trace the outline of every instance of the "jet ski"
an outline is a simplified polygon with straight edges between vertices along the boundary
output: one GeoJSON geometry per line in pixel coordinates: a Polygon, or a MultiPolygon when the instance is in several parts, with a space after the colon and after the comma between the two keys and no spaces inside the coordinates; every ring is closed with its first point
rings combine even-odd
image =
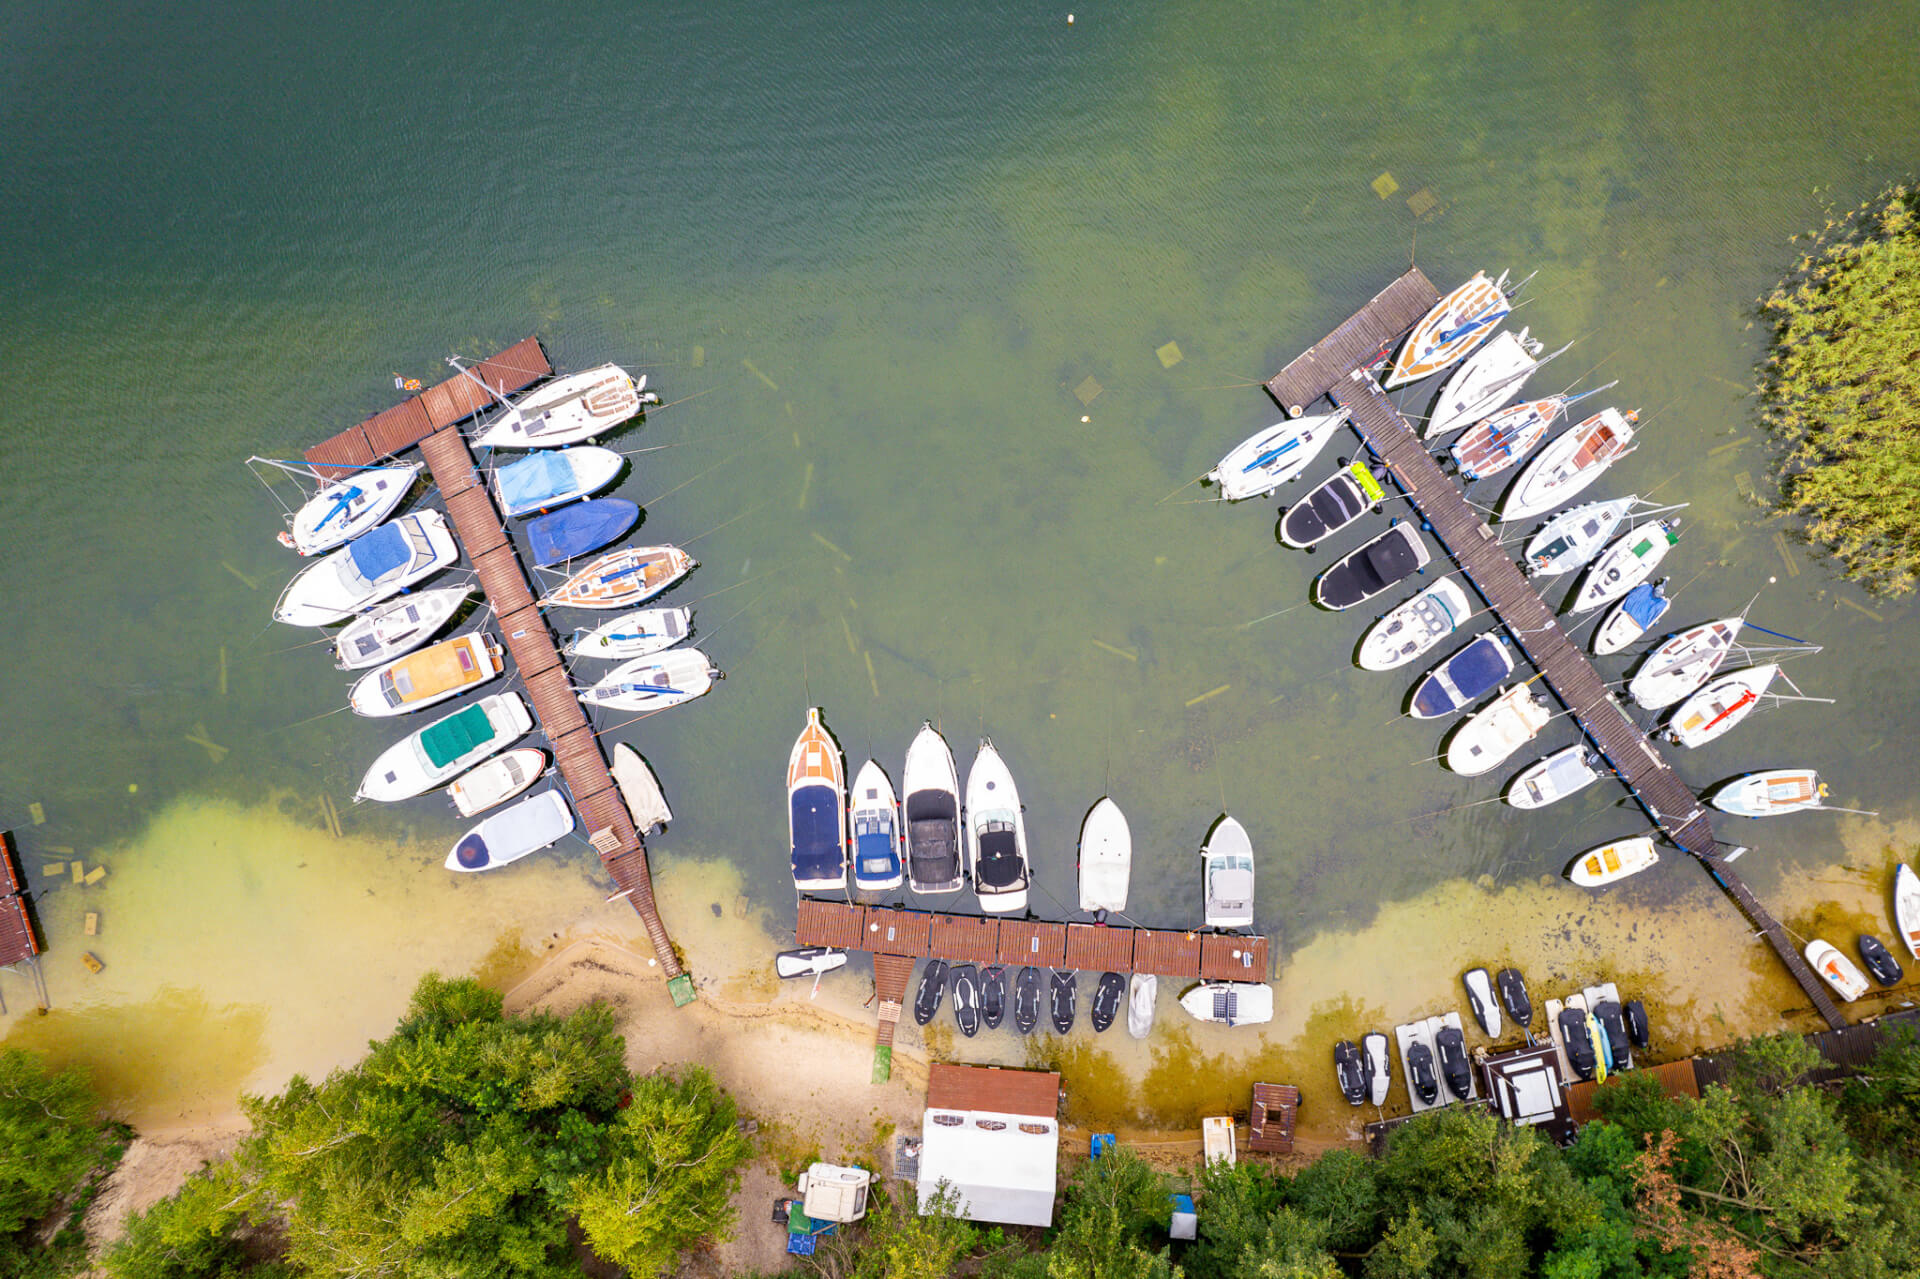
{"type": "Polygon", "coordinates": [[[1057,1033],[1064,1035],[1070,1031],[1074,1021],[1077,992],[1077,975],[1073,970],[1052,970],[1050,985],[1050,1010],[1052,1025],[1057,1033]]]}
{"type": "Polygon", "coordinates": [[[1016,1028],[1023,1035],[1031,1032],[1039,1020],[1041,1005],[1040,991],[1041,979],[1039,969],[1029,966],[1023,968],[1016,979],[1013,1008],[1016,1028]]]}
{"type": "Polygon", "coordinates": [[[1643,1050],[1649,1049],[1650,1037],[1648,1021],[1642,1000],[1629,1000],[1623,1007],[1623,1015],[1630,1040],[1633,1046],[1643,1050]]]}
{"type": "Polygon", "coordinates": [[[1586,1013],[1576,1008],[1565,1008],[1559,1014],[1558,1025],[1569,1063],[1582,1079],[1593,1079],[1597,1064],[1594,1045],[1588,1034],[1586,1013]]]}
{"type": "Polygon", "coordinates": [[[1367,1079],[1372,1103],[1377,1106],[1384,1105],[1391,1083],[1391,1070],[1387,1035],[1380,1032],[1371,1032],[1363,1037],[1362,1046],[1367,1079]]]}
{"type": "Polygon", "coordinates": [[[1127,988],[1127,979],[1119,973],[1107,972],[1100,977],[1090,1005],[1090,1019],[1096,1033],[1104,1032],[1113,1022],[1126,996],[1127,988]]]}
{"type": "Polygon", "coordinates": [[[1496,976],[1496,982],[1502,1003],[1509,1017],[1520,1024],[1523,1029],[1530,1029],[1533,1010],[1523,978],[1517,969],[1509,967],[1500,970],[1496,976]]]}
{"type": "Polygon", "coordinates": [[[1350,1104],[1357,1106],[1364,1104],[1370,1093],[1364,1059],[1352,1041],[1343,1039],[1335,1045],[1333,1052],[1337,1081],[1342,1093],[1350,1104]]]}
{"type": "Polygon", "coordinates": [[[1864,965],[1872,977],[1883,986],[1891,987],[1899,983],[1904,975],[1902,968],[1882,942],[1870,935],[1862,934],[1858,941],[1858,949],[1864,965]]]}
{"type": "Polygon", "coordinates": [[[1463,982],[1474,1017],[1488,1037],[1495,1039],[1500,1037],[1502,1026],[1500,1009],[1494,998],[1493,984],[1485,968],[1474,968],[1463,975],[1463,982]]]}
{"type": "Polygon", "coordinates": [[[1424,1104],[1432,1104],[1438,1097],[1438,1082],[1435,1073],[1432,1053],[1425,1044],[1416,1042],[1406,1053],[1405,1061],[1410,1086],[1424,1104]]]}
{"type": "Polygon", "coordinates": [[[1450,1092],[1463,1101],[1471,1096],[1470,1068],[1464,1046],[1463,1031],[1447,1025],[1435,1037],[1441,1071],[1450,1092]]]}
{"type": "Polygon", "coordinates": [[[983,1022],[988,1029],[998,1029],[1006,1011],[1008,993],[1005,966],[995,964],[981,970],[981,1009],[983,1022]]]}
{"type": "Polygon", "coordinates": [[[944,960],[930,959],[925,966],[914,1004],[913,1012],[916,1023],[923,1026],[929,1023],[939,1009],[945,993],[948,966],[944,960]]]}
{"type": "Polygon", "coordinates": [[[1610,1069],[1629,1069],[1632,1064],[1631,1048],[1621,1006],[1613,1000],[1602,1000],[1595,1005],[1591,1011],[1602,1031],[1610,1059],[1610,1069]]]}
{"type": "Polygon", "coordinates": [[[963,1035],[970,1038],[977,1034],[981,1023],[979,986],[977,969],[971,964],[961,964],[951,968],[949,984],[952,990],[955,1021],[963,1035]]]}

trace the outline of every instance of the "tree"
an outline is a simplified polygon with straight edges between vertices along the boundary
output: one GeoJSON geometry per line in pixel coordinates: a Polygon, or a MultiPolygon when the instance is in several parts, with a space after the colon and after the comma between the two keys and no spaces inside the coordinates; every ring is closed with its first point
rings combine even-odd
{"type": "Polygon", "coordinates": [[[1282,1201],[1283,1185],[1259,1165],[1213,1162],[1202,1171],[1199,1196],[1205,1207],[1199,1218],[1197,1238],[1183,1256],[1184,1269],[1192,1279],[1238,1279],[1243,1253],[1263,1237],[1269,1217],[1282,1201]]]}
{"type": "Polygon", "coordinates": [[[107,1148],[108,1139],[99,1119],[99,1101],[87,1079],[77,1068],[51,1072],[37,1053],[16,1049],[0,1050],[0,1238],[11,1237],[49,1212],[78,1186],[107,1148]]]}
{"type": "Polygon", "coordinates": [[[1082,1167],[1068,1187],[1047,1264],[1048,1279],[1175,1279],[1181,1272],[1169,1262],[1165,1250],[1154,1251],[1148,1243],[1168,1219],[1170,1207],[1166,1183],[1137,1154],[1124,1147],[1116,1147],[1082,1167]]]}
{"type": "Polygon", "coordinates": [[[959,1194],[950,1184],[942,1182],[928,1203],[921,1207],[911,1185],[900,1195],[888,1194],[876,1185],[862,1232],[829,1255],[821,1256],[815,1271],[848,1279],[946,1279],[980,1242],[981,1232],[958,1214],[959,1194]]]}

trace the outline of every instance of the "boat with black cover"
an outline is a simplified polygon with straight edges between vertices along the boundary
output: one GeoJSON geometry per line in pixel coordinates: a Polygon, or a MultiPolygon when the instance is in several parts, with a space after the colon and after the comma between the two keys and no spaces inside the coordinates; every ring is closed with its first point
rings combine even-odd
{"type": "Polygon", "coordinates": [[[1492,981],[1485,968],[1474,968],[1464,973],[1462,979],[1473,1015],[1487,1036],[1496,1040],[1500,1037],[1502,1025],[1500,1009],[1495,999],[1492,981]]]}
{"type": "Polygon", "coordinates": [[[1595,1046],[1588,1034],[1588,1016],[1583,1010],[1567,1007],[1558,1014],[1558,1025],[1568,1062],[1581,1079],[1593,1079],[1597,1063],[1595,1046]]]}
{"type": "Polygon", "coordinates": [[[1041,1009],[1041,971],[1033,966],[1022,967],[1015,983],[1013,1011],[1017,1030],[1023,1035],[1031,1032],[1037,1024],[1041,1009]]]}
{"type": "Polygon", "coordinates": [[[914,1004],[913,1013],[916,1023],[925,1026],[936,1015],[943,999],[947,982],[948,965],[941,959],[929,959],[924,969],[914,1004]]]}
{"type": "Polygon", "coordinates": [[[977,1034],[981,1023],[980,995],[977,969],[972,964],[964,963],[951,967],[948,982],[952,995],[955,1021],[962,1034],[970,1038],[977,1034]]]}
{"type": "Polygon", "coordinates": [[[1126,996],[1127,990],[1127,979],[1119,973],[1110,971],[1101,974],[1090,1004],[1090,1019],[1095,1033],[1104,1032],[1114,1021],[1126,996]]]}
{"type": "Polygon", "coordinates": [[[1077,997],[1077,974],[1070,970],[1054,969],[1051,974],[1049,997],[1051,1021],[1056,1032],[1064,1035],[1070,1031],[1074,1020],[1077,997]]]}
{"type": "Polygon", "coordinates": [[[988,1029],[998,1029],[1007,1009],[1008,992],[1005,965],[993,964],[981,969],[981,1008],[982,1020],[988,1029]]]}
{"type": "Polygon", "coordinates": [[[1603,1032],[1614,1069],[1627,1069],[1632,1067],[1631,1046],[1624,1019],[1622,1007],[1616,1000],[1603,999],[1594,1003],[1590,1011],[1603,1032]]]}
{"type": "Polygon", "coordinates": [[[1644,1050],[1650,1047],[1650,1030],[1644,1004],[1638,999],[1627,1001],[1623,1006],[1623,1015],[1630,1041],[1634,1047],[1644,1050]]]}
{"type": "Polygon", "coordinates": [[[1524,1029],[1530,1029],[1533,1013],[1533,1008],[1521,973],[1516,968],[1508,967],[1500,970],[1496,975],[1496,984],[1507,1015],[1524,1029]]]}
{"type": "Polygon", "coordinates": [[[1410,1086],[1421,1102],[1431,1105],[1438,1098],[1438,1082],[1431,1050],[1423,1043],[1415,1042],[1405,1055],[1405,1064],[1410,1086]]]}
{"type": "Polygon", "coordinates": [[[1310,549],[1319,542],[1355,522],[1371,510],[1377,512],[1386,494],[1379,480],[1363,462],[1348,463],[1342,458],[1342,469],[1324,481],[1286,511],[1280,523],[1281,540],[1287,545],[1300,549],[1310,549]]]}
{"type": "Polygon", "coordinates": [[[961,850],[958,773],[949,746],[930,721],[924,721],[906,754],[901,783],[907,839],[907,882],[915,894],[928,895],[959,891],[965,881],[961,850]]]}
{"type": "Polygon", "coordinates": [[[1364,1059],[1352,1041],[1343,1039],[1336,1044],[1333,1051],[1337,1082],[1343,1095],[1351,1105],[1358,1106],[1365,1103],[1369,1094],[1364,1059]]]}
{"type": "Polygon", "coordinates": [[[1376,1031],[1367,1033],[1362,1039],[1362,1049],[1370,1099],[1375,1106],[1384,1105],[1391,1083],[1391,1072],[1388,1037],[1383,1033],[1376,1031]]]}
{"type": "Polygon", "coordinates": [[[1461,1100],[1468,1100],[1471,1094],[1470,1070],[1465,1050],[1463,1031],[1448,1025],[1434,1035],[1441,1073],[1450,1092],[1461,1100]]]}
{"type": "Polygon", "coordinates": [[[1438,718],[1463,709],[1500,685],[1515,668],[1511,648],[1503,636],[1489,633],[1479,636],[1458,650],[1422,679],[1412,694],[1411,715],[1415,718],[1438,718]]]}
{"type": "Polygon", "coordinates": [[[1322,606],[1335,611],[1347,609],[1378,595],[1424,568],[1431,558],[1427,546],[1411,524],[1397,523],[1335,564],[1318,578],[1314,587],[1314,600],[1322,606]]]}
{"type": "Polygon", "coordinates": [[[1890,987],[1897,985],[1904,978],[1903,970],[1884,944],[1871,935],[1861,934],[1857,943],[1860,956],[1867,971],[1881,986],[1890,987]]]}

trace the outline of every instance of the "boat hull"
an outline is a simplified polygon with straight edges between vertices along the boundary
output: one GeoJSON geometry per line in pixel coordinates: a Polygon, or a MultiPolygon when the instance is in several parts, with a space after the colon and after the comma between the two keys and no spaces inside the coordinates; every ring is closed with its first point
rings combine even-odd
{"type": "Polygon", "coordinates": [[[1598,555],[1639,500],[1636,495],[1623,498],[1589,503],[1563,513],[1548,521],[1528,542],[1524,552],[1525,569],[1531,577],[1556,576],[1581,567],[1598,555]]]}
{"type": "Polygon", "coordinates": [[[396,529],[406,542],[405,560],[370,580],[359,574],[352,565],[359,539],[310,564],[289,582],[275,608],[274,619],[290,625],[316,627],[336,624],[389,599],[436,572],[459,561],[460,551],[443,515],[436,510],[415,513],[364,534],[362,538],[380,538],[384,529],[396,529]]]}
{"type": "Polygon", "coordinates": [[[1280,524],[1281,541],[1297,549],[1307,549],[1350,525],[1371,511],[1376,511],[1385,497],[1384,489],[1364,463],[1353,463],[1322,483],[1288,509],[1280,524]]]}
{"type": "Polygon", "coordinates": [[[625,535],[638,521],[640,510],[637,504],[621,498],[604,498],[580,503],[530,521],[525,530],[534,567],[545,567],[566,562],[593,552],[625,535]]]}
{"type": "Polygon", "coordinates": [[[1659,856],[1650,837],[1635,837],[1600,846],[1580,855],[1569,868],[1568,877],[1574,884],[1584,887],[1602,887],[1643,871],[1657,863],[1659,856]]]}
{"type": "Polygon", "coordinates": [[[637,831],[646,834],[658,828],[663,828],[673,820],[673,815],[654,772],[637,750],[624,742],[613,747],[611,772],[637,831]]]}
{"type": "Polygon", "coordinates": [[[685,647],[623,663],[579,696],[584,706],[591,708],[628,711],[651,712],[696,699],[711,690],[716,672],[705,654],[698,649],[685,647]]]}
{"type": "Polygon", "coordinates": [[[306,557],[334,550],[382,523],[410,492],[423,464],[417,463],[367,468],[323,485],[290,519],[290,533],[295,551],[306,557]]]}
{"type": "Polygon", "coordinates": [[[1419,683],[1411,696],[1410,713],[1416,719],[1440,718],[1459,711],[1498,687],[1515,669],[1510,647],[1497,635],[1489,634],[1476,638],[1451,656],[1419,683]]]}
{"type": "Polygon", "coordinates": [[[1635,528],[1608,549],[1590,568],[1569,611],[1574,614],[1590,611],[1616,601],[1649,578],[1678,540],[1677,521],[1660,520],[1635,528]]]}
{"type": "Polygon", "coordinates": [[[1150,1033],[1154,1018],[1157,989],[1157,976],[1153,974],[1137,973],[1132,976],[1129,987],[1127,1025],[1129,1035],[1136,1039],[1145,1039],[1150,1033]]]}
{"type": "Polygon", "coordinates": [[[920,895],[938,895],[959,891],[965,884],[965,866],[957,769],[948,743],[929,722],[924,722],[905,755],[902,780],[904,834],[907,840],[907,878],[910,891],[920,895]]]}
{"type": "Polygon", "coordinates": [[[966,822],[968,867],[982,911],[989,914],[1013,913],[1027,909],[1030,868],[1024,819],[1018,792],[1009,770],[989,739],[984,739],[968,774],[966,822]]]}
{"type": "Polygon", "coordinates": [[[1345,610],[1380,594],[1424,568],[1432,558],[1424,541],[1410,525],[1397,524],[1341,560],[1315,580],[1314,599],[1320,606],[1336,611],[1345,610]]]}
{"type": "Polygon", "coordinates": [[[1552,717],[1551,709],[1523,683],[1509,689],[1466,721],[1456,730],[1445,752],[1445,764],[1451,771],[1463,776],[1478,776],[1490,771],[1509,758],[1542,730],[1552,717]]]}
{"type": "Polygon", "coordinates": [[[1226,455],[1204,478],[1218,486],[1220,499],[1231,502],[1266,496],[1297,476],[1316,458],[1348,418],[1346,409],[1337,412],[1283,420],[1248,438],[1226,455]]]}
{"type": "Polygon", "coordinates": [[[1422,432],[1424,438],[1433,439],[1476,423],[1517,395],[1538,364],[1537,353],[1541,348],[1523,329],[1520,333],[1501,332],[1492,337],[1471,358],[1462,362],[1443,386],[1422,432]]]}
{"type": "Polygon", "coordinates": [[[1506,471],[1528,456],[1564,410],[1566,397],[1549,397],[1504,409],[1473,424],[1449,449],[1463,479],[1471,483],[1506,471]]]}
{"type": "Polygon", "coordinates": [[[1271,987],[1263,983],[1227,982],[1203,982],[1184,993],[1180,999],[1181,1007],[1197,1020],[1229,1026],[1261,1024],[1271,1021],[1273,1016],[1273,992],[1271,987]]]}
{"type": "Polygon", "coordinates": [[[626,464],[623,455],[601,447],[583,446],[550,453],[537,453],[498,469],[493,477],[493,492],[503,512],[510,517],[520,517],[556,508],[586,497],[612,484],[626,464]]]}
{"type": "Polygon", "coordinates": [[[1669,737],[1675,744],[1694,749],[1716,739],[1736,726],[1754,710],[1779,670],[1778,665],[1768,664],[1733,672],[1712,681],[1684,701],[1669,720],[1669,737]]]}
{"type": "Polygon", "coordinates": [[[1360,646],[1357,662],[1365,670],[1384,671],[1401,667],[1437,646],[1440,641],[1457,630],[1473,610],[1465,591],[1450,578],[1444,578],[1382,616],[1367,633],[1360,646]]]}
{"type": "Polygon", "coordinates": [[[852,872],[855,889],[882,893],[900,887],[904,881],[903,858],[900,846],[899,808],[891,781],[877,761],[868,759],[856,775],[850,794],[853,852],[852,872]]]}
{"type": "Polygon", "coordinates": [[[1505,275],[1498,281],[1488,279],[1483,272],[1477,274],[1442,298],[1411,331],[1383,384],[1387,391],[1437,373],[1464,358],[1493,334],[1497,325],[1512,309],[1503,291],[1505,275]]]}
{"type": "Polygon", "coordinates": [[[1814,769],[1784,769],[1759,772],[1736,780],[1723,787],[1709,799],[1714,807],[1724,812],[1752,818],[1768,817],[1820,807],[1824,789],[1814,769]]]}
{"type": "Polygon", "coordinates": [[[1808,963],[1844,1001],[1853,1002],[1868,992],[1869,986],[1867,979],[1847,957],[1831,944],[1817,938],[1807,944],[1804,952],[1808,963]]]}
{"type": "Polygon", "coordinates": [[[455,778],[501,750],[533,727],[532,714],[519,694],[511,692],[488,696],[407,736],[378,757],[361,782],[356,799],[393,802],[420,795],[455,778]],[[460,741],[436,748],[443,751],[437,760],[427,744],[437,728],[444,731],[435,738],[445,739],[445,726],[457,719],[465,727],[460,741]],[[478,709],[481,716],[460,720],[478,709]]]}
{"type": "Polygon", "coordinates": [[[480,430],[471,441],[475,447],[527,449],[557,447],[584,441],[614,429],[639,413],[645,377],[637,383],[618,366],[610,364],[555,380],[515,399],[506,410],[480,430]]]}
{"type": "Polygon", "coordinates": [[[837,891],[845,889],[847,829],[845,774],[840,748],[823,726],[819,708],[809,708],[807,722],[790,753],[787,775],[791,870],[796,890],[804,892],[837,891]]]}
{"type": "Polygon", "coordinates": [[[1084,912],[1120,912],[1125,910],[1129,888],[1132,847],[1130,831],[1124,814],[1110,797],[1102,797],[1089,812],[1083,822],[1079,848],[1079,907],[1084,912]]]}
{"type": "Polygon", "coordinates": [[[1669,610],[1671,603],[1662,591],[1666,578],[1657,583],[1644,583],[1634,588],[1618,601],[1596,629],[1593,644],[1594,655],[1605,656],[1621,652],[1642,637],[1669,610]]]}
{"type": "Polygon", "coordinates": [[[1920,960],[1920,877],[1905,862],[1898,864],[1893,891],[1893,914],[1900,940],[1915,959],[1920,960]]]}
{"type": "Polygon", "coordinates": [[[575,829],[574,813],[557,790],[548,790],[507,808],[479,823],[456,843],[445,862],[446,869],[462,873],[475,873],[498,869],[553,845],[575,829]]]}
{"type": "Polygon", "coordinates": [[[1228,815],[1216,826],[1202,850],[1204,917],[1207,926],[1217,928],[1245,928],[1253,926],[1255,877],[1253,850],[1248,834],[1240,823],[1228,815]]]}
{"type": "Polygon", "coordinates": [[[392,601],[352,620],[335,638],[335,664],[338,669],[353,670],[379,665],[419,647],[443,629],[473,591],[472,586],[437,588],[392,601]]]}
{"type": "Polygon", "coordinates": [[[384,718],[412,713],[448,701],[502,674],[504,650],[486,631],[470,632],[387,663],[364,674],[349,692],[349,706],[358,716],[384,718]]]}
{"type": "Polygon", "coordinates": [[[1596,770],[1597,758],[1590,755],[1585,744],[1577,744],[1544,757],[1515,776],[1507,794],[1507,803],[1516,808],[1529,810],[1543,807],[1575,793],[1598,780],[1600,773],[1596,770]]]}
{"type": "Polygon", "coordinates": [[[578,631],[566,647],[570,655],[606,660],[628,660],[667,650],[690,637],[692,609],[683,607],[638,610],[615,617],[590,631],[578,631]]]}
{"type": "Polygon", "coordinates": [[[1612,464],[1631,451],[1634,432],[1630,419],[1609,407],[1550,442],[1522,472],[1500,506],[1499,517],[1504,523],[1532,517],[1564,504],[1597,480],[1612,464]]]}
{"type": "Polygon", "coordinates": [[[1636,704],[1645,709],[1660,709],[1680,702],[1708,681],[1731,650],[1745,619],[1736,617],[1702,624],[1670,637],[1651,652],[1629,683],[1628,692],[1636,704]]]}
{"type": "Polygon", "coordinates": [[[698,563],[679,547],[665,545],[649,547],[627,547],[600,557],[539,601],[544,606],[566,606],[589,609],[627,608],[657,596],[691,572],[698,563]]]}
{"type": "Polygon", "coordinates": [[[478,765],[447,787],[447,794],[457,812],[464,817],[476,816],[528,790],[546,772],[547,756],[538,748],[527,747],[509,750],[478,765]]]}

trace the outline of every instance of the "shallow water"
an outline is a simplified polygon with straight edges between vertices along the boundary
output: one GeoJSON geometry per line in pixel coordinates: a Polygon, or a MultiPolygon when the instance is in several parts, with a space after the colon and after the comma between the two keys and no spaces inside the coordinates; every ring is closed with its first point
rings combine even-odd
{"type": "MultiPolygon", "coordinates": [[[[1309,7],[1139,6],[1077,15],[986,6],[577,9],[563,41],[487,16],[355,10],[239,23],[28,4],[3,17],[0,153],[12,175],[0,440],[8,660],[0,801],[36,885],[44,862],[106,862],[105,882],[41,896],[53,1016],[31,1017],[24,983],[2,974],[12,1033],[100,1063],[131,1041],[183,1058],[177,1085],[113,1075],[115,1092],[154,1110],[338,1061],[385,1027],[421,968],[462,969],[578,926],[632,933],[583,843],[458,885],[437,866],[459,827],[437,797],[387,809],[346,804],[365,765],[399,730],[338,713],[344,682],[309,638],[265,620],[292,560],[272,542],[278,511],[238,461],[287,455],[391,402],[393,375],[436,380],[447,352],[482,355],[535,331],[567,368],[613,358],[649,375],[671,405],[616,440],[640,453],[620,492],[647,505],[644,537],[692,544],[700,643],[732,677],[705,700],[621,731],[654,760],[681,821],[655,848],[656,865],[726,860],[777,930],[791,921],[779,772],[807,705],[822,705],[854,768],[870,752],[894,768],[922,717],[941,723],[965,764],[978,734],[994,736],[1026,800],[1043,916],[1064,915],[1079,817],[1105,791],[1127,810],[1138,849],[1131,913],[1156,926],[1197,922],[1196,845],[1223,808],[1249,826],[1260,858],[1258,921],[1288,959],[1281,1003],[1305,1064],[1345,1022],[1452,999],[1456,969],[1547,935],[1619,937],[1618,965],[1686,979],[1702,1009],[1722,974],[1738,1013],[1783,1006],[1775,977],[1725,953],[1739,922],[1694,869],[1671,858],[1627,892],[1591,899],[1541,883],[1582,848],[1645,823],[1604,786],[1531,816],[1488,803],[1508,771],[1473,782],[1429,765],[1444,731],[1398,719],[1412,675],[1363,674],[1350,663],[1364,620],[1296,608],[1326,557],[1277,548],[1269,503],[1222,510],[1185,483],[1275,412],[1255,385],[1392,277],[1410,251],[1442,287],[1478,268],[1540,270],[1519,318],[1553,346],[1580,339],[1538,385],[1621,381],[1609,399],[1645,410],[1645,445],[1596,490],[1691,502],[1673,572],[1676,623],[1734,612],[1764,586],[1754,622],[1827,647],[1790,673],[1836,706],[1787,705],[1678,764],[1699,785],[1760,766],[1816,765],[1845,806],[1919,817],[1899,744],[1916,726],[1910,605],[1866,601],[1739,496],[1767,470],[1745,392],[1759,344],[1749,306],[1793,257],[1788,237],[1901,172],[1920,118],[1915,32],[1900,5],[1596,5],[1557,10],[1552,24],[1431,3],[1360,23],[1309,7]],[[340,805],[345,839],[321,835],[320,794],[340,805]],[[1636,921],[1679,911],[1654,947],[1636,921]]],[[[1740,867],[1769,900],[1805,890],[1784,868],[1841,864],[1849,819],[1827,814],[1722,829],[1756,848],[1740,867]]],[[[1886,929],[1870,912],[1820,923],[1886,929]]],[[[1195,1031],[1196,1053],[1239,1052],[1195,1031]]]]}

